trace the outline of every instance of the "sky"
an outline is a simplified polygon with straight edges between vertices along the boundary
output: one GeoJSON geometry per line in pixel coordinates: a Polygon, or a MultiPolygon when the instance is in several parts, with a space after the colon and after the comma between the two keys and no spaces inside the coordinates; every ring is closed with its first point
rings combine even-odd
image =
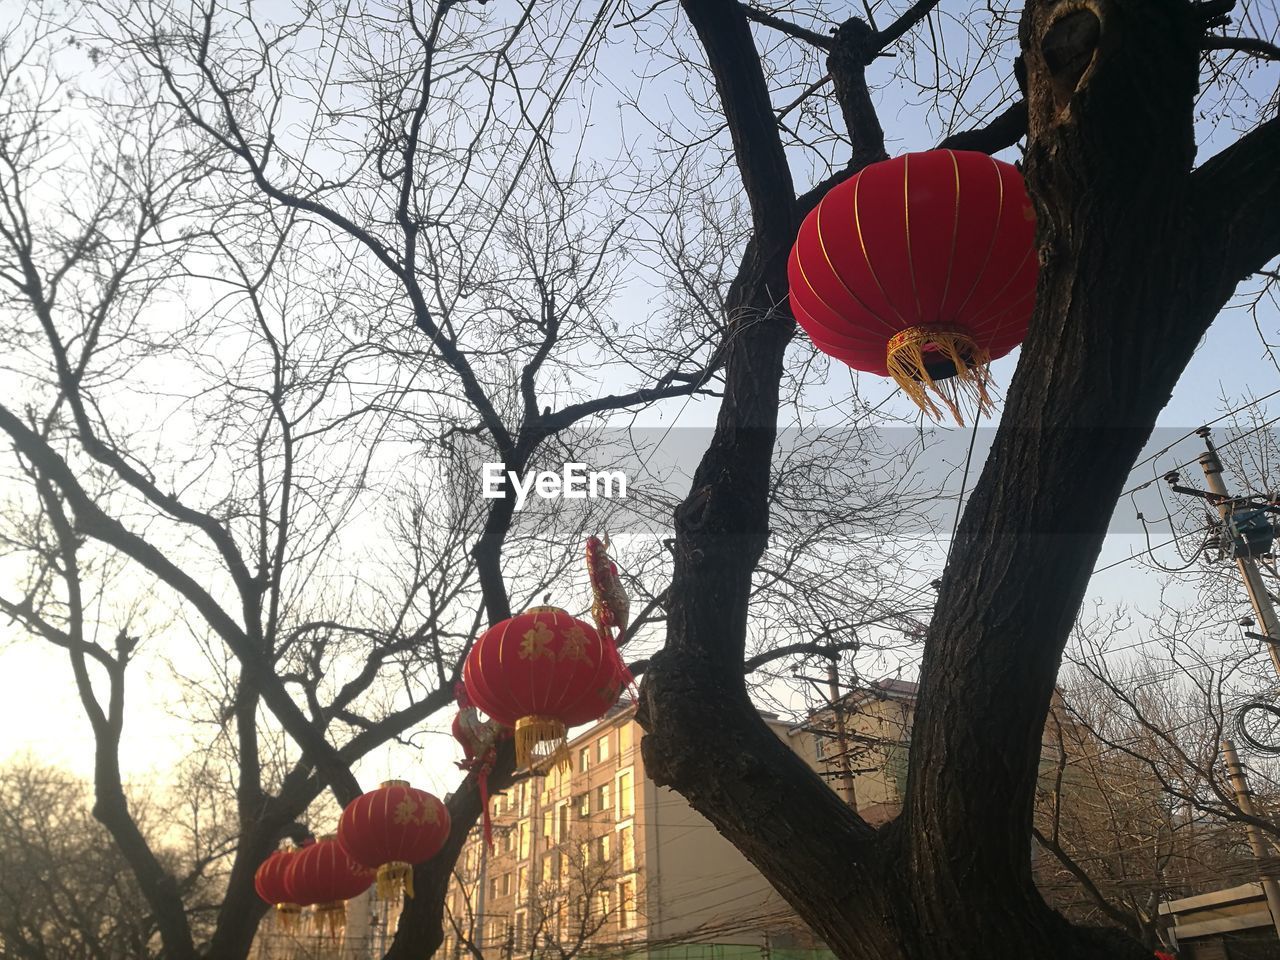
{"type": "MultiPolygon", "coordinates": [[[[91,736],[73,687],[65,657],[58,650],[17,638],[12,628],[0,627],[0,759],[25,754],[88,777],[92,769],[91,736]]],[[[1224,413],[1223,399],[1231,406],[1280,388],[1280,376],[1249,316],[1237,310],[1224,313],[1212,327],[1159,419],[1154,446],[1160,447],[1224,413]]],[[[153,662],[151,674],[134,675],[122,760],[127,778],[137,783],[166,783],[172,767],[191,752],[195,742],[173,714],[178,708],[167,682],[168,668],[153,662]]],[[[410,770],[415,783],[443,794],[460,778],[452,763],[457,748],[440,726],[449,722],[446,714],[420,737],[421,748],[390,747],[375,753],[356,773],[370,784],[410,770]]],[[[1153,603],[1161,585],[1158,577],[1136,562],[1121,562],[1090,582],[1089,598],[1107,604],[1128,603],[1137,606],[1153,603]]],[[[643,414],[641,426],[694,428],[715,422],[715,401],[668,404],[643,414]]],[[[1132,510],[1123,503],[1117,509],[1116,532],[1108,536],[1098,566],[1108,566],[1146,548],[1146,539],[1133,528],[1132,510]]],[[[831,364],[825,380],[811,384],[809,398],[816,404],[846,402],[850,388],[848,374],[841,365],[831,364]]],[[[1176,443],[1153,464],[1159,471],[1192,458],[1202,449],[1194,436],[1176,443]]],[[[860,394],[874,404],[892,392],[891,385],[863,376],[857,380],[860,394]]],[[[909,123],[893,128],[906,148],[925,147],[923,126],[909,123]]],[[[1260,313],[1260,327],[1271,336],[1280,330],[1280,315],[1269,307],[1260,313]]],[[[1017,354],[995,363],[996,383],[1008,385],[1017,354]]],[[[606,140],[619,133],[607,123],[590,135],[606,140]]],[[[1141,501],[1152,516],[1160,515],[1149,499],[1141,501]]],[[[906,410],[901,400],[890,400],[891,409],[906,410]]],[[[1150,479],[1150,465],[1133,482],[1150,479]]],[[[1209,140],[1208,150],[1231,131],[1209,140]]],[[[801,340],[791,350],[808,349],[801,340]]],[[[1230,435],[1223,427],[1217,436],[1230,435]]],[[[955,431],[961,440],[968,432],[955,431]]]]}

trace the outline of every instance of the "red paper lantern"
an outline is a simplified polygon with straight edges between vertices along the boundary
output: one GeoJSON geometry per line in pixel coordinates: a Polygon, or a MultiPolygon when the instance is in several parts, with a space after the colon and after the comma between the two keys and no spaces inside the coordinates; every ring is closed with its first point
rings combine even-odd
{"type": "Polygon", "coordinates": [[[1022,342],[1034,304],[1038,265],[1034,242],[1035,217],[1018,169],[978,152],[934,150],[874,163],[829,191],[801,225],[788,265],[793,315],[819,349],[859,370],[893,378],[922,409],[940,419],[939,399],[959,422],[966,395],[979,414],[990,410],[988,364],[1022,342]]]}
{"type": "Polygon", "coordinates": [[[302,908],[292,901],[285,882],[285,874],[296,853],[294,849],[282,849],[274,852],[264,860],[255,873],[254,882],[256,891],[261,899],[276,908],[278,918],[285,929],[292,929],[302,908]]]}
{"type": "Polygon", "coordinates": [[[285,888],[292,902],[305,906],[313,906],[318,924],[335,934],[345,923],[345,901],[360,895],[371,885],[375,878],[375,871],[353,861],[338,843],[336,836],[330,835],[296,852],[285,873],[285,888]]]}
{"type": "Polygon", "coordinates": [[[600,718],[615,703],[628,681],[628,674],[612,642],[590,624],[554,607],[538,607],[495,625],[479,637],[466,660],[463,673],[467,694],[474,705],[500,723],[514,727],[517,765],[545,769],[568,762],[567,729],[600,718]]]}
{"type": "Polygon", "coordinates": [[[430,859],[442,848],[450,833],[450,817],[444,803],[430,793],[412,788],[406,781],[390,780],[381,784],[379,789],[363,794],[344,809],[338,828],[337,841],[354,862],[377,871],[377,891],[379,898],[387,900],[400,897],[401,891],[413,898],[413,865],[430,859]]]}

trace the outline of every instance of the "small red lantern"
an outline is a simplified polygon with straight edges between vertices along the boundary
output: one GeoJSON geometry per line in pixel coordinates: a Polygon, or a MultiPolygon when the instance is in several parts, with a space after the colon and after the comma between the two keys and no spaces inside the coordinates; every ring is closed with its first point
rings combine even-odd
{"type": "Polygon", "coordinates": [[[936,398],[962,423],[960,408],[966,395],[979,414],[990,411],[988,364],[1015,348],[1024,338],[1034,304],[1038,267],[1034,241],[1036,220],[1020,172],[1013,166],[976,151],[933,150],[875,163],[830,190],[802,223],[788,265],[793,315],[819,349],[859,370],[893,378],[922,409],[940,420],[936,398]]]}
{"type": "Polygon", "coordinates": [[[254,882],[256,891],[262,900],[275,907],[279,921],[286,931],[295,929],[301,908],[297,903],[291,902],[291,896],[285,884],[285,874],[296,853],[294,849],[281,849],[274,852],[264,860],[255,873],[254,882]]]}
{"type": "Polygon", "coordinates": [[[379,789],[363,794],[344,809],[338,828],[337,841],[354,862],[377,871],[377,895],[381,899],[399,898],[401,891],[413,898],[413,865],[430,859],[442,848],[450,833],[450,816],[444,803],[430,793],[412,788],[407,781],[391,780],[381,784],[379,789]]]}
{"type": "Polygon", "coordinates": [[[614,645],[593,626],[553,607],[537,607],[493,626],[478,638],[464,665],[463,678],[470,701],[499,723],[514,727],[517,765],[546,769],[568,762],[567,729],[602,717],[615,702],[627,683],[628,675],[614,645]]]}
{"type": "Polygon", "coordinates": [[[360,895],[369,888],[375,878],[375,871],[361,865],[351,859],[338,843],[335,836],[330,835],[296,852],[285,873],[285,887],[292,902],[305,906],[313,906],[318,925],[334,935],[345,923],[345,901],[360,895]]]}

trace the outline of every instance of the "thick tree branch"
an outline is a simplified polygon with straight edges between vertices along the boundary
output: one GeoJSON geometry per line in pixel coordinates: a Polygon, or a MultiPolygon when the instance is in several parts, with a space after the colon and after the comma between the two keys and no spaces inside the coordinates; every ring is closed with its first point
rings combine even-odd
{"type": "Polygon", "coordinates": [[[1202,42],[1201,49],[1206,51],[1219,50],[1244,52],[1268,60],[1280,60],[1280,46],[1258,38],[1221,36],[1217,35],[1207,35],[1202,42]]]}
{"type": "Polygon", "coordinates": [[[706,53],[734,145],[735,155],[752,213],[757,238],[786,235],[788,243],[796,225],[792,178],[781,141],[761,62],[743,7],[735,0],[684,0],[683,6],[706,53]]]}
{"type": "Polygon", "coordinates": [[[1195,204],[1203,229],[1201,249],[1205,266],[1215,266],[1219,295],[1226,297],[1240,280],[1261,269],[1280,253],[1280,141],[1280,117],[1273,117],[1203,164],[1192,176],[1195,204]]]}
{"type": "Polygon", "coordinates": [[[938,4],[941,0],[917,0],[893,23],[883,30],[879,31],[874,34],[876,49],[883,50],[895,42],[903,36],[928,15],[938,4]]]}
{"type": "Polygon", "coordinates": [[[829,658],[840,652],[858,649],[861,644],[857,640],[831,644],[800,642],[770,649],[746,659],[743,665],[743,674],[749,674],[769,663],[792,656],[809,655],[829,658]]]}
{"type": "Polygon", "coordinates": [[[831,37],[806,29],[747,3],[740,3],[744,15],[752,21],[777,30],[789,36],[803,40],[823,50],[830,50],[833,42],[831,37]]]}
{"type": "Polygon", "coordinates": [[[982,127],[954,133],[939,143],[938,149],[969,150],[992,154],[1013,145],[1027,133],[1027,106],[1025,101],[1019,100],[1012,104],[982,127]]]}
{"type": "Polygon", "coordinates": [[[1033,836],[1038,843],[1052,854],[1061,864],[1078,882],[1103,913],[1137,939],[1142,939],[1142,930],[1132,916],[1114,906],[1102,893],[1087,873],[1066,851],[1059,843],[1046,836],[1037,828],[1033,827],[1033,836]]]}
{"type": "Polygon", "coordinates": [[[627,393],[606,395],[590,400],[568,405],[542,418],[539,427],[549,435],[561,431],[586,418],[599,413],[618,410],[700,392],[719,366],[719,362],[713,358],[713,362],[704,369],[693,374],[682,374],[678,382],[669,382],[674,378],[670,375],[653,387],[636,389],[627,393]]]}

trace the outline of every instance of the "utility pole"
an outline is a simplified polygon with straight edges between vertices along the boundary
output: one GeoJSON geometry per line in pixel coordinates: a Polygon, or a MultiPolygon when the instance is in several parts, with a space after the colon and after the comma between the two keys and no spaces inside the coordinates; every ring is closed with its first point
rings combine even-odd
{"type": "MultiPolygon", "coordinates": [[[[1256,816],[1244,769],[1240,763],[1233,743],[1230,739],[1222,741],[1222,750],[1230,782],[1235,793],[1236,800],[1241,812],[1250,817],[1256,816]]],[[[1271,871],[1261,867],[1260,880],[1277,934],[1280,935],[1280,884],[1270,875],[1271,871]]],[[[1261,865],[1267,858],[1266,845],[1260,828],[1255,823],[1248,823],[1246,827],[1249,841],[1255,860],[1261,865]]]]}
{"type": "Polygon", "coordinates": [[[839,688],[838,665],[833,656],[828,668],[829,697],[836,725],[836,737],[839,750],[838,759],[841,787],[846,802],[856,813],[857,804],[854,780],[850,761],[848,736],[844,715],[844,705],[839,688]]]}
{"type": "MultiPolygon", "coordinates": [[[[1276,672],[1280,676],[1280,620],[1272,604],[1256,562],[1251,555],[1237,557],[1236,563],[1243,580],[1258,622],[1263,628],[1267,649],[1276,672]]],[[[1205,442],[1207,449],[1199,458],[1209,490],[1215,497],[1220,515],[1226,525],[1230,523],[1233,500],[1225,485],[1222,465],[1206,427],[1198,431],[1205,442]]]]}

